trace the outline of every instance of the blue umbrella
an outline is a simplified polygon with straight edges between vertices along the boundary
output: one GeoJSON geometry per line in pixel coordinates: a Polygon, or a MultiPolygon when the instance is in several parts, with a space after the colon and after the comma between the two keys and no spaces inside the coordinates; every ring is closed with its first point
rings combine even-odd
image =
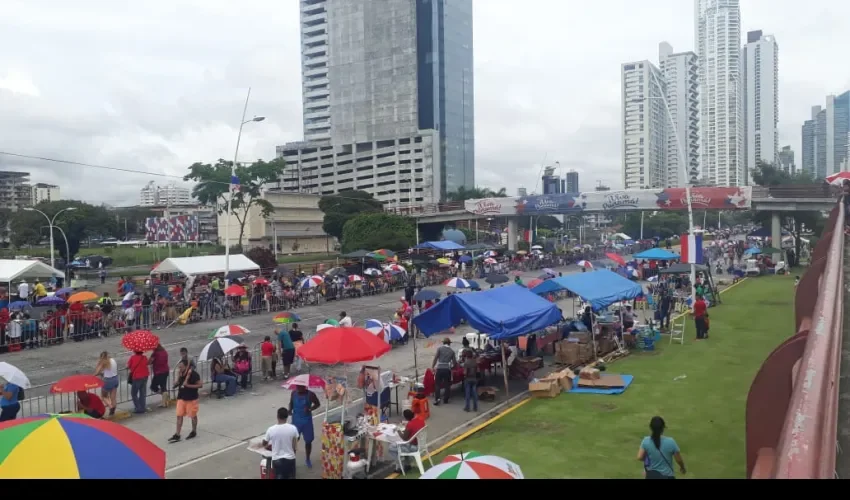
{"type": "Polygon", "coordinates": [[[469,288],[474,290],[475,289],[480,289],[480,285],[475,281],[471,280],[467,280],[469,285],[469,288]]]}
{"type": "Polygon", "coordinates": [[[425,290],[423,289],[418,292],[413,298],[414,301],[430,301],[438,299],[440,297],[440,293],[436,291],[432,290],[425,290]]]}
{"type": "Polygon", "coordinates": [[[468,263],[472,261],[473,260],[472,257],[471,257],[467,255],[463,255],[457,260],[462,263],[468,263]]]}
{"type": "Polygon", "coordinates": [[[20,310],[31,307],[29,303],[26,301],[15,301],[15,302],[10,303],[9,308],[11,311],[20,310]]]}
{"type": "Polygon", "coordinates": [[[41,306],[56,306],[61,305],[65,303],[65,299],[55,295],[54,296],[42,298],[36,302],[36,305],[41,306]]]}
{"type": "Polygon", "coordinates": [[[67,288],[62,288],[56,291],[55,294],[57,296],[70,295],[74,293],[74,289],[69,287],[65,287],[67,288]]]}

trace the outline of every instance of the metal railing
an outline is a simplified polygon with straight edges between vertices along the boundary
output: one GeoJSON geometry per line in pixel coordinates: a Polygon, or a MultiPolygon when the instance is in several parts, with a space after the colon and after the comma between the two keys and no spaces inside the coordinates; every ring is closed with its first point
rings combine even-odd
{"type": "Polygon", "coordinates": [[[796,333],[773,351],[765,361],[754,379],[748,395],[746,415],[747,477],[755,479],[834,479],[837,448],[838,383],[843,330],[844,288],[844,239],[845,214],[840,200],[832,211],[823,233],[813,253],[809,267],[797,287],[795,301],[796,333]]]}

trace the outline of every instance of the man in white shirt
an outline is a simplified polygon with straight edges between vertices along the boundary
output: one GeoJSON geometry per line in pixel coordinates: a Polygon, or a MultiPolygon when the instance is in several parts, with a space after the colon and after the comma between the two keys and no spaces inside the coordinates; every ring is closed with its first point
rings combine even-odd
{"type": "Polygon", "coordinates": [[[272,426],[267,430],[262,443],[264,447],[272,452],[272,464],[275,475],[275,479],[295,479],[297,442],[299,434],[298,430],[294,425],[287,423],[289,412],[287,408],[282,407],[277,410],[277,424],[272,426]]]}
{"type": "Polygon", "coordinates": [[[18,290],[19,300],[24,301],[28,300],[30,288],[28,283],[23,279],[18,286],[18,290]]]}
{"type": "Polygon", "coordinates": [[[344,311],[340,313],[340,318],[339,323],[341,327],[352,327],[353,325],[353,320],[349,317],[345,311],[344,311]]]}

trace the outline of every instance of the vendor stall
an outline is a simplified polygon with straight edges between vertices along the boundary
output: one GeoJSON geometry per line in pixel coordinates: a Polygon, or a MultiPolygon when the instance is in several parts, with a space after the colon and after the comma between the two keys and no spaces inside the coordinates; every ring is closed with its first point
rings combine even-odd
{"type": "MultiPolygon", "coordinates": [[[[717,290],[711,270],[710,266],[694,264],[695,273],[702,273],[706,278],[706,283],[708,290],[708,298],[712,304],[720,304],[721,300],[720,295],[717,290]]],[[[689,274],[691,265],[689,264],[683,264],[674,264],[665,269],[659,270],[659,274],[662,275],[689,274]]]]}
{"type": "Polygon", "coordinates": [[[673,252],[656,247],[644,251],[634,255],[633,257],[637,259],[656,260],[676,260],[681,259],[681,255],[677,254],[673,252]]]}

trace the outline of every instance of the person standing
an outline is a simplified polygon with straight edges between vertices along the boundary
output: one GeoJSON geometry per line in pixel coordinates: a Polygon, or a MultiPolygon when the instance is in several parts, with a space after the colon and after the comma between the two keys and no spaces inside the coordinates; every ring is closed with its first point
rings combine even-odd
{"type": "Polygon", "coordinates": [[[447,337],[443,340],[443,344],[438,348],[433,360],[432,365],[435,375],[436,388],[434,406],[439,406],[441,399],[440,394],[442,389],[442,402],[448,405],[452,381],[452,368],[457,365],[457,360],[455,352],[451,347],[451,339],[447,337]]]}
{"type": "Polygon", "coordinates": [[[268,428],[262,442],[263,447],[270,451],[272,455],[272,465],[275,475],[275,479],[295,479],[296,467],[296,454],[299,431],[294,425],[287,423],[289,412],[286,408],[281,407],[277,411],[277,424],[268,428]]]}
{"type": "Polygon", "coordinates": [[[5,385],[0,388],[0,422],[8,421],[16,419],[20,410],[21,388],[15,384],[6,381],[5,385]]]}
{"type": "Polygon", "coordinates": [[[294,362],[294,369],[297,373],[301,370],[302,366],[302,360],[297,355],[297,350],[300,346],[304,344],[304,334],[299,328],[297,323],[293,323],[292,327],[289,331],[290,340],[291,340],[296,351],[295,355],[296,354],[294,362]]]}
{"type": "Polygon", "coordinates": [[[131,387],[131,397],[135,408],[134,412],[138,414],[142,414],[146,412],[146,400],[147,382],[150,375],[150,371],[148,365],[148,359],[141,351],[136,351],[128,360],[127,367],[129,374],[129,380],[131,387]]]}
{"type": "Polygon", "coordinates": [[[305,454],[306,458],[305,463],[308,468],[312,468],[311,458],[312,444],[314,437],[313,417],[312,412],[319,408],[320,404],[318,397],[304,386],[299,386],[292,392],[288,408],[289,412],[292,416],[292,424],[297,428],[305,447],[305,454]]]}
{"type": "Polygon", "coordinates": [[[478,359],[474,350],[468,348],[463,350],[464,386],[465,404],[464,409],[465,413],[471,411],[478,412],[478,395],[477,391],[478,375],[478,359]],[[472,403],[471,408],[469,403],[472,403]]]}
{"type": "Polygon", "coordinates": [[[203,385],[200,376],[188,360],[181,360],[178,366],[180,371],[178,380],[174,387],[178,389],[177,395],[176,416],[176,433],[169,439],[169,443],[175,443],[181,440],[181,433],[184,417],[188,416],[191,420],[192,428],[186,439],[194,439],[197,435],[199,404],[199,390],[203,385]]]}
{"type": "Polygon", "coordinates": [[[102,376],[104,384],[101,390],[101,396],[105,404],[110,407],[109,416],[114,416],[117,404],[117,392],[120,381],[118,377],[118,372],[117,363],[114,358],[110,357],[108,351],[103,351],[100,355],[95,371],[95,376],[102,376]]]}
{"type": "Polygon", "coordinates": [[[30,287],[26,280],[23,278],[21,282],[18,286],[18,301],[28,301],[29,297],[30,287]]]}
{"type": "Polygon", "coordinates": [[[153,374],[150,389],[152,393],[161,395],[161,403],[158,407],[163,408],[167,407],[169,397],[167,384],[169,372],[168,353],[160,343],[153,352],[150,358],[150,363],[153,374]]]}
{"type": "Polygon", "coordinates": [[[283,367],[283,378],[288,379],[290,375],[290,369],[295,357],[295,348],[289,333],[286,329],[281,329],[277,334],[281,356],[281,360],[283,367]]]}
{"type": "Polygon", "coordinates": [[[696,332],[696,340],[708,339],[706,324],[707,305],[702,295],[697,295],[696,300],[693,305],[692,311],[694,319],[696,332]]]}
{"type": "Polygon", "coordinates": [[[674,459],[678,464],[681,474],[686,474],[686,468],[677,443],[673,438],[661,436],[667,426],[661,416],[654,416],[650,422],[651,435],[643,438],[637,457],[644,465],[647,479],[674,479],[675,475],[672,464],[674,459]]]}
{"type": "Polygon", "coordinates": [[[276,378],[275,371],[275,354],[277,350],[275,346],[272,342],[270,336],[266,336],[260,346],[261,356],[261,368],[264,382],[265,381],[276,378]]]}

